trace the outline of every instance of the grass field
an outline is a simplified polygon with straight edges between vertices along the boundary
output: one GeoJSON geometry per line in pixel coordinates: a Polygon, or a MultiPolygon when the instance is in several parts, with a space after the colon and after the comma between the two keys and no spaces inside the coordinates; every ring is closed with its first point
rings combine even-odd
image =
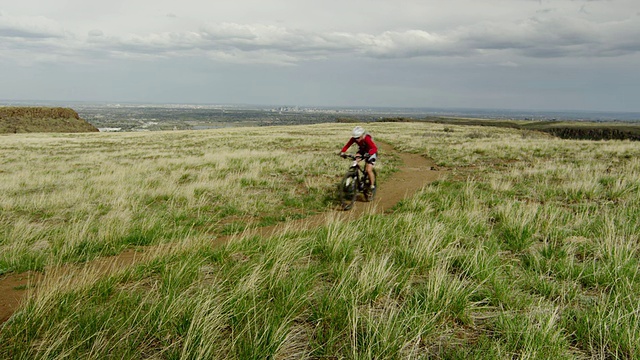
{"type": "MultiPolygon", "coordinates": [[[[562,140],[532,131],[423,123],[379,123],[366,125],[376,139],[392,144],[397,150],[430,156],[448,175],[398,204],[392,213],[366,215],[354,221],[333,220],[315,229],[289,229],[271,237],[243,236],[241,230],[334,210],[335,186],[347,165],[334,155],[347,139],[351,124],[147,133],[13,135],[0,137],[0,272],[8,273],[38,270],[122,252],[127,248],[161,244],[181,244],[170,248],[156,247],[150,259],[108,274],[87,273],[80,277],[48,276],[18,312],[0,328],[0,359],[116,358],[185,359],[343,358],[350,359],[444,358],[451,359],[640,359],[639,247],[640,189],[640,142],[562,140]],[[238,234],[222,246],[211,246],[212,239],[227,234],[238,234]]],[[[399,164],[393,160],[381,163],[381,186],[394,186],[383,181],[399,164]]]]}
{"type": "MultiPolygon", "coordinates": [[[[349,130],[326,127],[247,128],[226,131],[127,133],[118,134],[26,135],[5,136],[0,146],[3,155],[0,175],[1,237],[0,273],[40,270],[47,265],[83,261],[99,256],[119,253],[126,247],[178,241],[192,234],[216,236],[240,232],[250,224],[268,225],[327,210],[335,199],[335,184],[348,165],[335,154],[348,138],[349,130]]],[[[387,168],[391,171],[394,165],[387,159],[387,168]]]]}

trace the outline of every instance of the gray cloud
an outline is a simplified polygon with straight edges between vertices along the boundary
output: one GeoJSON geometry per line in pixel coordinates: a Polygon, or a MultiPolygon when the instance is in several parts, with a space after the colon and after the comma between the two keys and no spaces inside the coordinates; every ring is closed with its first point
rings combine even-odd
{"type": "Polygon", "coordinates": [[[91,37],[100,37],[104,36],[104,32],[101,30],[97,29],[93,29],[88,32],[88,36],[91,37]]]}
{"type": "MultiPolygon", "coordinates": [[[[258,60],[255,54],[260,54],[266,63],[276,59],[275,64],[289,64],[312,59],[350,54],[355,56],[386,59],[452,56],[472,56],[489,51],[511,52],[519,56],[539,58],[570,57],[575,56],[600,57],[621,56],[638,52],[640,40],[640,26],[633,20],[598,22],[558,15],[545,9],[536,16],[523,20],[479,23],[436,32],[421,29],[391,30],[380,33],[320,32],[271,25],[227,23],[209,24],[192,31],[154,33],[143,35],[108,36],[101,30],[91,30],[85,39],[66,32],[58,23],[42,17],[26,18],[12,18],[5,15],[0,15],[0,38],[13,39],[13,47],[24,47],[21,41],[29,42],[44,39],[53,40],[46,45],[49,50],[57,46],[68,51],[75,49],[80,57],[89,46],[93,52],[99,51],[119,57],[126,55],[143,58],[203,55],[222,61],[238,61],[244,56],[258,60]]],[[[26,47],[38,47],[32,43],[26,47]]]]}
{"type": "Polygon", "coordinates": [[[0,12],[0,38],[14,38],[33,39],[56,38],[65,38],[65,33],[61,26],[54,21],[43,17],[10,17],[0,12]]]}
{"type": "Polygon", "coordinates": [[[303,7],[295,0],[260,1],[256,0],[185,0],[178,5],[168,1],[141,0],[134,2],[98,3],[90,5],[80,0],[71,0],[67,9],[42,0],[25,0],[0,7],[0,75],[7,83],[22,84],[22,93],[16,86],[0,88],[0,97],[58,96],[60,84],[68,84],[69,97],[95,93],[95,98],[137,97],[216,101],[239,101],[291,101],[312,103],[402,105],[495,106],[505,102],[512,106],[590,107],[599,100],[602,107],[615,108],[621,103],[628,109],[637,108],[638,76],[633,75],[640,57],[640,37],[639,6],[635,0],[490,0],[484,1],[452,0],[445,3],[434,0],[329,0],[303,7]],[[95,88],[98,79],[110,84],[95,88]],[[82,94],[74,89],[84,85],[82,94]]]}

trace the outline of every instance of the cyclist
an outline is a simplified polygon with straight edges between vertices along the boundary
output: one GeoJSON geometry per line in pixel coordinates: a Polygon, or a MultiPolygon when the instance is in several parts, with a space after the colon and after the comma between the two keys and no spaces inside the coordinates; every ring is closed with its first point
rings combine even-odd
{"type": "Polygon", "coordinates": [[[345,157],[347,151],[353,143],[357,144],[359,148],[356,157],[363,158],[366,160],[365,170],[367,173],[370,180],[371,191],[375,189],[375,176],[373,171],[373,167],[375,164],[377,156],[377,147],[372,138],[371,135],[367,134],[362,126],[356,126],[352,132],[352,136],[346,144],[341,150],[340,156],[345,157]]]}

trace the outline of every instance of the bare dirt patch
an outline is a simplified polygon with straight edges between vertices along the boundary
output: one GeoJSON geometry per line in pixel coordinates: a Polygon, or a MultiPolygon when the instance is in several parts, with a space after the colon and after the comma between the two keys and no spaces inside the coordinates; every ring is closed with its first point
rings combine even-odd
{"type": "MultiPolygon", "coordinates": [[[[242,235],[252,235],[269,236],[288,229],[310,229],[338,219],[347,221],[358,218],[364,214],[383,213],[393,208],[399,201],[411,196],[427,184],[436,180],[442,176],[442,171],[437,170],[433,161],[417,154],[403,153],[396,152],[391,145],[380,143],[381,157],[385,154],[394,154],[400,158],[401,164],[398,171],[393,174],[383,183],[379,183],[375,200],[371,202],[357,202],[353,209],[346,211],[340,211],[338,206],[334,212],[319,214],[273,226],[248,228],[242,235]]],[[[80,265],[66,265],[61,268],[47,269],[42,273],[30,272],[15,274],[10,274],[0,277],[0,325],[8,320],[19,307],[25,298],[30,295],[46,277],[47,283],[56,283],[51,277],[63,277],[68,280],[75,273],[99,273],[106,274],[144,260],[163,250],[158,247],[153,251],[148,246],[144,251],[128,250],[116,256],[102,258],[80,265]]],[[[212,240],[212,246],[221,244],[237,235],[219,237],[212,240]]]]}

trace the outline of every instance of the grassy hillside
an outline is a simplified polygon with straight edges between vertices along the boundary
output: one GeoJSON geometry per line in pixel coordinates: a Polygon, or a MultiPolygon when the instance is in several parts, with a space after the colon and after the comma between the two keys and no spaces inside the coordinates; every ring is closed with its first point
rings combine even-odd
{"type": "Polygon", "coordinates": [[[7,133],[32,133],[36,132],[45,133],[67,133],[90,132],[96,132],[99,130],[81,118],[74,110],[66,108],[23,107],[0,107],[0,134],[7,133]]]}
{"type": "MultiPolygon", "coordinates": [[[[345,221],[332,216],[332,190],[347,165],[333,154],[345,141],[353,124],[342,124],[181,132],[44,135],[24,134],[3,139],[0,178],[0,266],[6,273],[45,269],[45,279],[18,312],[0,328],[0,358],[58,359],[69,358],[167,359],[328,358],[367,359],[399,358],[506,359],[640,358],[639,262],[640,190],[640,142],[563,140],[530,130],[424,123],[367,124],[375,138],[395,145],[398,150],[431,156],[448,174],[446,178],[428,185],[390,212],[345,221]],[[145,261],[107,273],[48,271],[49,266],[83,261],[96,257],[163,242],[180,246],[154,248],[145,261]],[[243,226],[264,224],[328,210],[326,224],[312,229],[289,228],[272,236],[242,235],[243,226]],[[225,233],[236,233],[231,241],[214,247],[215,239],[225,233]]],[[[384,159],[379,196],[386,186],[403,186],[384,182],[384,173],[396,166],[384,159]]]]}
{"type": "MultiPolygon", "coordinates": [[[[625,122],[600,122],[578,121],[558,121],[502,120],[480,119],[451,118],[447,117],[429,117],[422,120],[428,122],[442,124],[477,126],[500,127],[524,130],[532,130],[548,133],[563,139],[604,140],[632,140],[636,141],[640,140],[640,127],[637,123],[625,122]]],[[[409,121],[408,119],[398,118],[382,119],[382,121],[398,122],[409,121]]]]}

